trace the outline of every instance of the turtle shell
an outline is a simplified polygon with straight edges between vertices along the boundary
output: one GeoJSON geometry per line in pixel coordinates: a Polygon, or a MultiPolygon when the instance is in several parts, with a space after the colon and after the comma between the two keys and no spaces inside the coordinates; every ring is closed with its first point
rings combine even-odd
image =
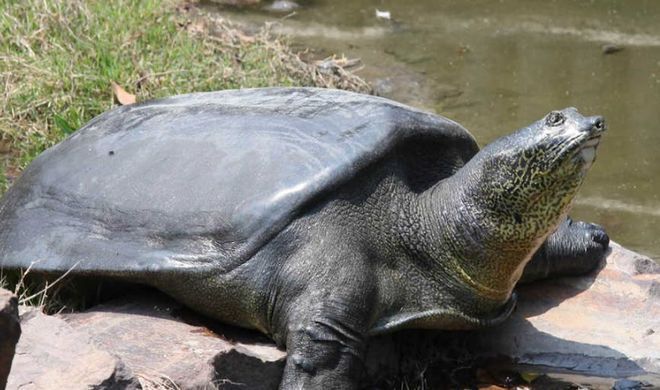
{"type": "Polygon", "coordinates": [[[479,150],[472,136],[455,122],[381,98],[334,90],[307,88],[267,88],[189,94],[117,108],[99,116],[59,144],[42,153],[23,173],[0,203],[0,268],[31,267],[36,270],[62,272],[75,266],[78,272],[122,275],[195,267],[214,267],[227,272],[243,263],[304,211],[305,205],[331,193],[375,164],[401,153],[409,187],[419,192],[454,172],[479,150]]]}

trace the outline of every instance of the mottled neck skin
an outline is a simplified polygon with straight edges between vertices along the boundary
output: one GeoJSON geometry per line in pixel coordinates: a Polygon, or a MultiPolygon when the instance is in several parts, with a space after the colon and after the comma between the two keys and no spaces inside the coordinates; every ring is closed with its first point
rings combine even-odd
{"type": "Polygon", "coordinates": [[[560,111],[561,123],[555,118],[545,119],[487,146],[454,175],[446,179],[420,195],[413,208],[427,228],[420,238],[423,250],[438,266],[470,288],[480,300],[478,310],[494,309],[508,300],[526,265],[534,253],[565,217],[593,159],[590,143],[604,131],[601,117],[581,117],[573,108],[560,111]]]}
{"type": "Polygon", "coordinates": [[[570,190],[558,195],[557,202],[547,204],[547,208],[538,212],[519,212],[508,202],[515,200],[516,194],[500,196],[495,192],[483,192],[485,177],[458,174],[442,182],[420,196],[418,208],[427,219],[429,234],[425,244],[431,257],[436,259],[456,278],[475,291],[477,296],[491,302],[495,308],[508,300],[527,263],[534,253],[567,214],[571,199],[577,190],[580,180],[570,190]]]}

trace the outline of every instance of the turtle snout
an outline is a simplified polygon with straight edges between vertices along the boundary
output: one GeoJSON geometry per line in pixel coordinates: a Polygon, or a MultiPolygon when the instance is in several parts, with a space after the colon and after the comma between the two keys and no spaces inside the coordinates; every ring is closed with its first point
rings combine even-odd
{"type": "Polygon", "coordinates": [[[606,130],[606,126],[604,118],[601,116],[593,116],[587,118],[588,122],[587,130],[595,135],[598,135],[606,130]]]}
{"type": "Polygon", "coordinates": [[[600,142],[601,137],[606,128],[606,127],[603,117],[599,116],[591,116],[584,119],[582,130],[586,133],[583,138],[583,142],[581,143],[579,156],[580,155],[584,163],[583,171],[587,171],[595,160],[596,154],[596,150],[600,142]]]}

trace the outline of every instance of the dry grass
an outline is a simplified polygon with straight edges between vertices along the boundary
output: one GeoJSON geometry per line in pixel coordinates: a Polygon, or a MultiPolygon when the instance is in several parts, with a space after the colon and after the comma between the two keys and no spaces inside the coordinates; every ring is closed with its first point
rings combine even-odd
{"type": "Polygon", "coordinates": [[[62,290],[68,288],[66,280],[68,275],[75,269],[75,266],[63,274],[53,279],[31,274],[31,266],[23,270],[5,272],[4,270],[0,269],[0,288],[5,288],[10,290],[16,295],[20,306],[28,306],[36,308],[43,312],[51,314],[78,309],[84,304],[83,300],[69,298],[70,294],[61,294],[62,290]]]}
{"type": "Polygon", "coordinates": [[[165,375],[153,374],[137,373],[136,375],[142,389],[143,390],[180,390],[180,387],[171,379],[165,375]]]}
{"type": "MultiPolygon", "coordinates": [[[[223,18],[206,14],[199,14],[196,10],[191,13],[191,17],[187,29],[200,37],[211,40],[222,46],[226,46],[231,49],[236,49],[248,45],[257,45],[266,48],[269,53],[269,62],[270,71],[275,73],[282,70],[293,78],[299,81],[304,85],[328,88],[334,88],[354,91],[364,93],[372,93],[373,89],[367,82],[345,69],[354,66],[353,61],[345,58],[330,57],[310,64],[302,60],[298,54],[293,52],[281,38],[273,36],[270,31],[270,25],[265,25],[257,35],[247,35],[223,18]]],[[[246,83],[250,78],[259,78],[260,69],[256,68],[244,75],[246,83]]],[[[242,62],[246,60],[242,58],[237,62],[242,62]]]]}

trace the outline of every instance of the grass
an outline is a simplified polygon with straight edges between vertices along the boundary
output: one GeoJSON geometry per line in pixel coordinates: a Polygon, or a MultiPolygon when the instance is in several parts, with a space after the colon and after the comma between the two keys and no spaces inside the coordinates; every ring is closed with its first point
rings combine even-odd
{"type": "Polygon", "coordinates": [[[111,83],[116,83],[137,97],[138,101],[176,94],[234,88],[273,86],[335,86],[366,91],[369,85],[348,74],[325,74],[312,65],[304,63],[284,44],[265,31],[253,36],[246,35],[224,20],[204,17],[193,4],[179,4],[172,0],[122,0],[100,1],[64,0],[0,0],[0,85],[2,89],[0,104],[0,194],[4,192],[25,166],[41,152],[77,129],[93,117],[111,108],[114,104],[111,83]]]}
{"type": "Polygon", "coordinates": [[[36,308],[43,312],[50,313],[60,312],[70,308],[72,303],[78,304],[80,302],[69,300],[65,302],[60,299],[60,289],[64,284],[59,283],[66,279],[68,272],[54,279],[36,278],[32,280],[29,267],[25,270],[5,272],[0,269],[0,286],[11,290],[17,296],[19,305],[36,308]]]}

